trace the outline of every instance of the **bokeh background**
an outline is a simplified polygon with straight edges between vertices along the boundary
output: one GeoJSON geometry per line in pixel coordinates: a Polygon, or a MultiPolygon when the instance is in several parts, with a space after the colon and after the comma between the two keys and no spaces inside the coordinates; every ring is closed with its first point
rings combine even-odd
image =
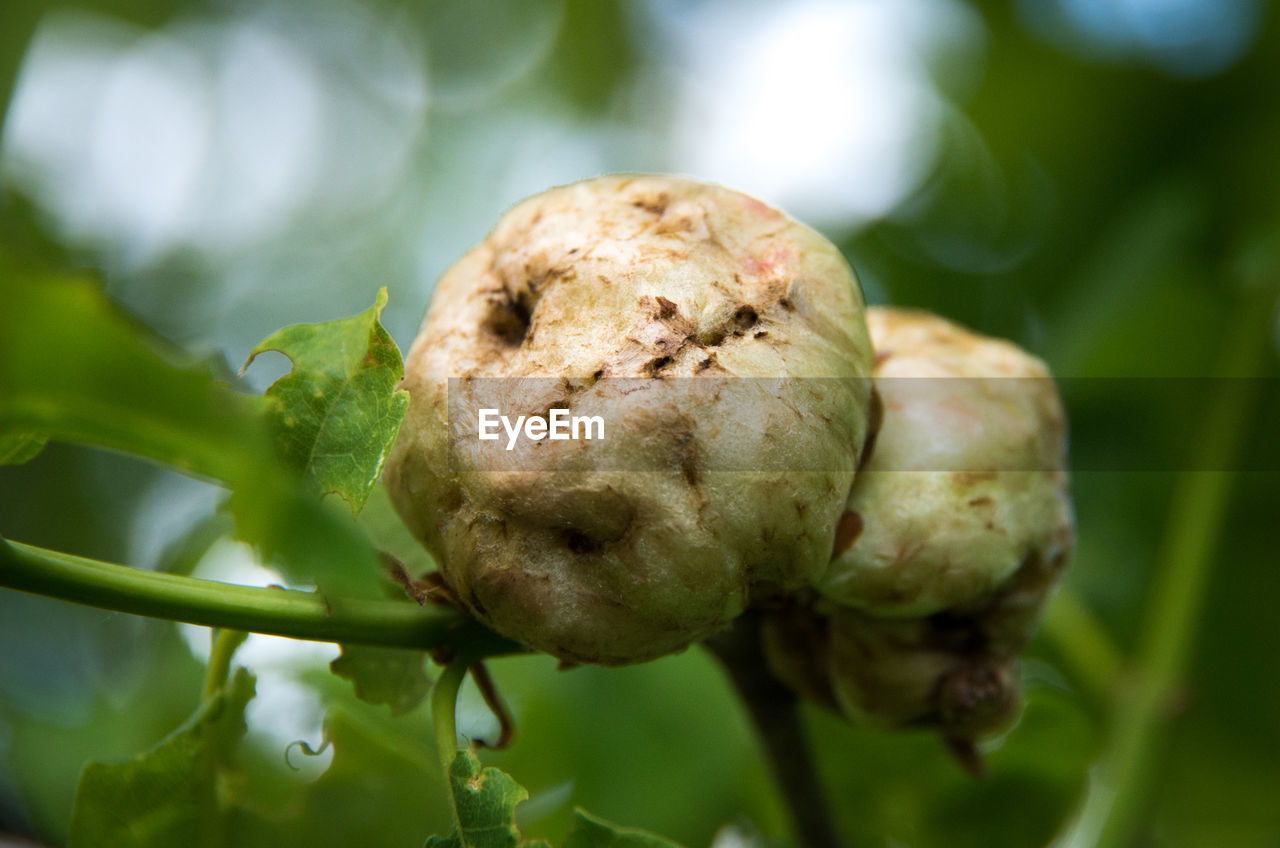
{"type": "MultiPolygon", "coordinates": [[[[723,0],[417,0],[410,2],[186,0],[5,1],[0,9],[0,239],[8,248],[100,274],[112,298],[177,344],[234,370],[261,338],[284,324],[326,320],[366,309],[379,285],[391,292],[383,322],[406,349],[439,274],[518,199],[553,185],[611,171],[674,171],[722,182],[780,206],[837,241],[858,271],[869,301],[923,307],[1026,346],[1070,378],[1079,546],[1072,572],[1026,662],[1028,705],[1015,729],[986,747],[992,774],[982,782],[965,776],[930,735],[857,729],[819,712],[805,714],[841,829],[852,845],[989,846],[1071,845],[1272,846],[1280,843],[1280,557],[1274,540],[1280,506],[1280,407],[1268,382],[1242,383],[1246,417],[1213,422],[1225,382],[1196,378],[1278,376],[1275,293],[1280,283],[1280,19],[1263,0],[799,0],[780,4],[723,0]],[[1150,663],[1166,663],[1174,680],[1132,754],[1126,708],[1152,681],[1150,663]],[[1225,486],[1222,499],[1204,496],[1209,478],[1225,486]]],[[[574,806],[696,846],[737,844],[726,826],[784,841],[786,823],[741,711],[711,659],[696,649],[639,668],[559,670],[546,658],[497,660],[492,668],[517,717],[520,737],[511,751],[487,756],[531,789],[520,815],[526,834],[561,839],[574,806]]],[[[163,738],[196,704],[208,632],[0,591],[0,840],[64,841],[78,772],[86,761],[124,759],[163,738]]],[[[448,821],[424,710],[399,719],[358,701],[325,667],[335,648],[254,636],[238,657],[261,677],[249,714],[245,777],[266,815],[252,837],[262,844],[409,846],[448,821]],[[334,739],[324,756],[285,763],[286,745],[334,739]]],[[[217,488],[118,455],[54,444],[29,465],[0,469],[0,535],[88,556],[263,585],[281,580],[221,534],[217,488]]],[[[378,541],[426,567],[380,497],[362,518],[378,541]]],[[[465,693],[462,729],[481,736],[493,727],[474,691],[465,693]]],[[[245,379],[261,390],[288,367],[283,360],[254,365],[245,379]]]]}

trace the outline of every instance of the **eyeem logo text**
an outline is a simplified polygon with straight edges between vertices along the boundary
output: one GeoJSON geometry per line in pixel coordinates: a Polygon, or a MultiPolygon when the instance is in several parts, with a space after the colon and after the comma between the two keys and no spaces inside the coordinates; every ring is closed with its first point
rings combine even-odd
{"type": "Polygon", "coordinates": [[[534,415],[519,415],[514,422],[495,408],[483,408],[478,411],[477,431],[479,440],[500,440],[499,426],[507,435],[506,451],[513,450],[522,432],[526,439],[537,441],[547,438],[553,440],[604,439],[604,420],[602,416],[571,416],[568,409],[556,408],[549,410],[549,417],[534,415]]]}

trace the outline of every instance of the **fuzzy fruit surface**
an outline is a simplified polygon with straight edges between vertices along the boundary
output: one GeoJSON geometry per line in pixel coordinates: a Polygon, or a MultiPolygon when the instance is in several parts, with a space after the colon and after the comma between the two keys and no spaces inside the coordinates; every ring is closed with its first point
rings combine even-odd
{"type": "Polygon", "coordinates": [[[815,584],[816,591],[771,613],[764,628],[765,652],[773,672],[797,692],[848,717],[892,727],[935,726],[951,739],[973,739],[997,729],[1015,713],[1020,691],[1018,657],[1032,633],[1043,605],[1065,569],[1073,541],[1073,518],[1067,486],[1064,417],[1056,389],[1043,363],[1010,343],[980,336],[935,316],[908,310],[871,308],[867,316],[877,355],[875,377],[884,412],[871,454],[851,490],[829,568],[815,584]]]}
{"type": "Polygon", "coordinates": [[[673,177],[616,175],[560,187],[528,199],[506,213],[488,237],[443,274],[405,366],[411,405],[384,476],[398,513],[436,559],[448,583],[476,616],[502,634],[566,660],[614,665],[647,660],[681,649],[726,627],[756,596],[809,586],[825,571],[867,433],[872,356],[859,285],[839,251],[815,232],[755,199],[717,186],[673,177]],[[504,409],[511,416],[608,409],[608,438],[599,442],[547,441],[501,470],[468,470],[465,453],[473,447],[450,420],[449,382],[505,378],[504,409]],[[721,377],[725,391],[634,391],[611,397],[616,378],[662,381],[721,377]],[[734,416],[751,409],[750,427],[734,416]]]}
{"type": "Polygon", "coordinates": [[[820,593],[838,604],[881,616],[922,616],[987,598],[1032,555],[1055,560],[1070,542],[1072,520],[1065,467],[1065,418],[1055,385],[1044,363],[1007,341],[977,335],[949,321],[919,311],[877,307],[868,310],[868,322],[876,355],[875,380],[884,412],[872,454],[851,491],[843,522],[859,530],[844,536],[829,567],[815,585],[820,593]]]}

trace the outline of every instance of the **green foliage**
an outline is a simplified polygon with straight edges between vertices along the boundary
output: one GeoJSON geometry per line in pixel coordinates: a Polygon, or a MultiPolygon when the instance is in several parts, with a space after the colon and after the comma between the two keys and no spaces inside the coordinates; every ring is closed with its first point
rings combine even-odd
{"type": "Polygon", "coordinates": [[[350,702],[349,687],[344,685],[331,700],[324,724],[325,740],[333,754],[329,766],[315,779],[298,781],[295,773],[285,767],[280,749],[263,752],[264,760],[257,763],[255,771],[269,773],[273,766],[293,778],[286,787],[260,782],[246,787],[229,816],[226,844],[242,848],[274,848],[296,845],[312,848],[348,848],[353,845],[421,846],[428,833],[449,828],[441,774],[433,752],[403,719],[390,719],[385,711],[350,702]]]}
{"type": "Polygon", "coordinates": [[[244,368],[264,351],[277,351],[291,359],[294,369],[267,389],[273,432],[289,465],[309,474],[326,493],[338,493],[358,514],[377,481],[408,405],[408,392],[394,389],[403,374],[403,362],[396,346],[378,320],[388,297],[383,287],[371,309],[350,318],[321,323],[289,326],[272,334],[253,350],[244,368]]]}
{"type": "MultiPolygon", "coordinates": [[[[71,822],[70,847],[103,846],[110,848],[158,848],[176,845],[206,846],[235,845],[247,848],[285,844],[350,845],[350,834],[369,828],[398,830],[400,840],[421,839],[424,832],[441,824],[426,806],[423,816],[384,819],[390,809],[418,806],[435,798],[450,797],[452,834],[427,838],[427,848],[549,848],[547,841],[522,839],[515,821],[515,807],[528,798],[527,790],[499,768],[483,766],[470,748],[454,753],[445,785],[433,757],[402,724],[374,725],[343,709],[333,711],[326,722],[324,747],[334,749],[333,761],[320,777],[274,808],[256,797],[239,765],[245,708],[256,690],[254,676],[237,667],[226,684],[211,691],[185,723],[148,752],[120,764],[89,763],[82,774],[71,822]]],[[[676,844],[640,830],[620,828],[577,809],[563,848],[678,848],[676,844]]],[[[225,634],[232,637],[221,657],[225,663],[240,634],[225,634]]],[[[213,658],[209,673],[216,677],[221,671],[213,658]]],[[[318,755],[304,744],[304,753],[318,755]]]]}
{"type": "MultiPolygon", "coordinates": [[[[301,583],[315,582],[336,603],[343,597],[377,597],[379,571],[374,551],[360,530],[319,503],[301,483],[298,469],[280,457],[263,414],[273,407],[263,399],[240,394],[214,380],[205,368],[187,363],[171,347],[116,309],[93,282],[81,278],[22,272],[0,264],[0,294],[7,307],[0,311],[0,431],[13,453],[30,452],[33,439],[48,438],[85,443],[127,452],[224,483],[232,492],[227,502],[239,536],[301,583]]],[[[360,394],[360,402],[382,409],[375,417],[378,437],[350,455],[352,464],[379,467],[400,418],[387,410],[403,407],[390,377],[400,357],[376,321],[377,305],[364,323],[365,347],[359,347],[352,337],[315,330],[300,357],[310,365],[326,361],[324,342],[342,345],[344,359],[366,358],[379,364],[367,370],[384,391],[360,394]]],[[[344,421],[359,421],[363,415],[346,411],[344,421]]]]}
{"type": "Polygon", "coordinates": [[[581,810],[576,810],[574,816],[574,824],[564,844],[564,848],[677,848],[676,844],[660,837],[639,830],[627,828],[619,828],[581,810]]]}
{"type": "Polygon", "coordinates": [[[301,583],[314,582],[332,605],[341,604],[343,598],[380,598],[380,572],[376,554],[366,539],[351,522],[318,502],[298,485],[283,485],[278,482],[261,488],[235,487],[227,501],[227,506],[234,518],[237,536],[252,544],[266,561],[280,565],[291,578],[301,583]]]}
{"type": "Polygon", "coordinates": [[[329,663],[332,673],[352,681],[357,697],[371,704],[386,704],[393,715],[402,715],[417,706],[429,693],[431,684],[423,668],[425,657],[424,652],[405,649],[343,645],[341,656],[329,663]]]}
{"type": "Polygon", "coordinates": [[[464,749],[456,752],[449,769],[448,778],[456,816],[455,830],[449,838],[431,837],[426,848],[513,848],[521,844],[532,846],[546,843],[522,843],[515,822],[515,806],[528,797],[528,792],[512,778],[495,767],[482,767],[472,750],[464,749]]]}
{"type": "Polygon", "coordinates": [[[18,271],[0,263],[0,295],[6,307],[0,311],[0,432],[38,433],[54,439],[86,443],[131,453],[195,474],[233,484],[257,483],[276,465],[265,430],[255,422],[262,401],[220,387],[205,370],[182,361],[176,351],[110,304],[97,284],[84,278],[18,271]]]}
{"type": "MultiPolygon", "coordinates": [[[[1259,283],[1275,291],[1277,162],[1280,17],[1265,13],[1239,25],[1247,53],[1224,73],[1190,80],[1164,74],[1132,56],[1073,50],[1031,25],[1037,3],[973,2],[984,45],[972,58],[942,57],[936,70],[945,87],[943,157],[915,197],[884,220],[835,226],[873,301],[922,307],[1022,343],[1097,395],[1071,405],[1073,454],[1082,467],[1105,467],[1131,404],[1099,377],[1206,376],[1237,327],[1232,314],[1243,248],[1263,243],[1259,283]]],[[[135,265],[136,235],[88,235],[5,155],[12,188],[0,193],[0,243],[58,266],[107,268],[111,294],[183,345],[240,354],[273,328],[296,319],[300,297],[317,316],[349,314],[367,304],[349,281],[385,277],[393,293],[386,321],[405,340],[423,305],[422,270],[443,267],[466,233],[481,234],[517,185],[544,187],[547,148],[591,151],[592,168],[661,167],[671,100],[634,95],[632,83],[669,72],[665,36],[616,2],[490,3],[495,12],[450,29],[453,3],[393,10],[407,45],[425,37],[430,127],[404,158],[401,187],[367,204],[342,173],[321,175],[344,209],[325,206],[329,191],[295,196],[299,212],[248,250],[198,242],[135,265]]],[[[0,464],[0,535],[118,562],[131,556],[161,470],[76,444],[126,452],[225,486],[235,498],[207,532],[250,538],[295,580],[338,592],[374,594],[377,566],[343,506],[315,504],[320,478],[277,454],[280,408],[234,392],[106,301],[97,284],[0,261],[0,464]],[[49,446],[18,465],[47,436],[49,446]]],[[[1066,587],[1115,643],[1120,678],[1074,666],[1063,647],[1076,630],[1034,644],[1026,666],[1034,681],[1020,723],[988,751],[989,778],[971,781],[927,734],[884,734],[813,712],[807,717],[843,835],[853,844],[1028,846],[1054,839],[1079,804],[1115,706],[1151,678],[1130,659],[1149,636],[1145,605],[1167,575],[1158,556],[1174,474],[1073,473],[1081,541],[1066,587]]],[[[489,760],[531,788],[520,814],[523,832],[563,845],[574,803],[705,846],[721,824],[745,815],[776,845],[786,821],[742,716],[707,657],[696,650],[642,667],[557,672],[548,657],[525,656],[491,664],[520,721],[519,744],[489,760]]],[[[1159,705],[1150,768],[1122,786],[1092,784],[1135,808],[1134,845],[1162,841],[1173,847],[1275,844],[1280,676],[1270,673],[1280,636],[1275,561],[1276,415],[1255,415],[1208,582],[1177,638],[1187,647],[1173,696],[1159,705]]],[[[173,627],[0,590],[0,804],[6,824],[39,844],[65,844],[77,774],[85,760],[120,761],[172,729],[191,706],[173,691],[193,681],[196,663],[173,627]]],[[[426,832],[448,833],[450,812],[422,709],[399,717],[356,700],[350,683],[319,669],[300,672],[307,686],[323,693],[333,762],[317,779],[293,773],[262,733],[242,742],[252,793],[226,780],[226,845],[251,848],[421,845],[426,832]]],[[[89,0],[73,4],[131,47],[225,48],[191,33],[266,26],[296,51],[318,42],[340,43],[352,59],[325,65],[316,85],[347,97],[393,47],[340,14],[319,23],[290,7],[89,0]]],[[[58,4],[16,2],[0,31],[0,110],[41,25],[58,4]]],[[[359,519],[418,572],[428,564],[375,489],[359,519]]],[[[1153,444],[1199,442],[1197,423],[1145,409],[1139,433],[1153,444]]],[[[190,571],[211,537],[201,535],[159,557],[161,570],[190,571]]],[[[215,117],[196,157],[225,162],[231,133],[215,117]]],[[[85,96],[74,108],[103,126],[114,104],[85,96]]],[[[74,143],[84,163],[101,139],[88,132],[74,143]]],[[[1267,376],[1278,376],[1274,332],[1267,376]]]]}
{"type": "Polygon", "coordinates": [[[47,437],[33,433],[17,431],[13,432],[0,433],[0,465],[9,464],[21,464],[29,461],[39,454],[47,442],[47,437]]]}
{"type": "MultiPolygon", "coordinates": [[[[515,820],[515,807],[528,798],[527,790],[504,772],[494,767],[483,767],[470,748],[456,752],[449,769],[449,778],[456,816],[455,829],[449,837],[430,837],[426,848],[550,848],[543,840],[522,841],[515,820]]],[[[636,829],[620,828],[580,810],[575,810],[573,825],[563,844],[564,848],[679,848],[675,843],[636,829]]]]}
{"type": "Polygon", "coordinates": [[[219,796],[220,780],[233,763],[234,749],[245,729],[243,713],[254,692],[254,676],[241,667],[225,686],[206,699],[187,723],[154,748],[128,762],[119,764],[89,763],[83,771],[73,810],[69,845],[73,848],[170,848],[175,845],[208,846],[221,844],[223,809],[219,796]]]}
{"type": "Polygon", "coordinates": [[[946,755],[936,735],[928,732],[890,734],[873,727],[856,727],[825,712],[811,713],[812,738],[824,740],[817,750],[818,769],[840,792],[833,805],[837,821],[849,844],[947,845],[955,848],[1046,845],[1067,816],[1084,784],[1088,764],[1096,752],[1097,725],[1085,712],[1078,697],[1043,682],[1030,681],[1027,702],[1013,729],[983,749],[987,775],[975,780],[946,755]]]}

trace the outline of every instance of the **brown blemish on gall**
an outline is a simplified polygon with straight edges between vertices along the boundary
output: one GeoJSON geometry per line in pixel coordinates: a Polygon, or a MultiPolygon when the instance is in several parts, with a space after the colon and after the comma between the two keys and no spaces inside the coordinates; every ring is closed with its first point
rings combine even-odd
{"type": "Polygon", "coordinates": [[[883,400],[878,390],[873,386],[871,393],[868,414],[868,425],[867,434],[859,461],[859,471],[866,467],[874,452],[877,439],[883,423],[885,409],[883,400]]]}
{"type": "Polygon", "coordinates": [[[454,512],[461,508],[463,501],[463,494],[460,486],[455,483],[442,488],[439,504],[442,511],[449,512],[454,512]]]}
{"type": "Polygon", "coordinates": [[[838,522],[833,547],[832,560],[836,559],[851,547],[861,534],[865,526],[864,520],[859,513],[851,511],[845,511],[841,516],[838,522]]]}
{"type": "Polygon", "coordinates": [[[644,370],[651,376],[655,376],[664,368],[671,364],[674,359],[670,356],[662,356],[651,360],[644,366],[644,370]]]}
{"type": "Polygon", "coordinates": [[[566,547],[574,553],[582,555],[597,553],[601,547],[600,543],[575,528],[566,528],[563,532],[563,536],[566,547]]]}
{"type": "Polygon", "coordinates": [[[527,339],[531,322],[531,310],[528,304],[521,299],[513,297],[504,289],[489,295],[490,312],[485,321],[485,327],[509,346],[519,346],[527,339]]]}
{"type": "Polygon", "coordinates": [[[696,486],[699,480],[698,470],[696,460],[692,455],[686,454],[682,460],[681,467],[682,476],[688,485],[692,486],[696,486]]]}
{"type": "Polygon", "coordinates": [[[632,202],[632,206],[646,211],[657,216],[662,216],[665,212],[669,203],[669,199],[666,193],[658,193],[644,196],[637,199],[632,202]]]}
{"type": "Polygon", "coordinates": [[[744,305],[737,308],[734,313],[733,318],[734,323],[738,329],[743,330],[755,324],[758,320],[758,314],[754,308],[748,305],[744,305]]]}

